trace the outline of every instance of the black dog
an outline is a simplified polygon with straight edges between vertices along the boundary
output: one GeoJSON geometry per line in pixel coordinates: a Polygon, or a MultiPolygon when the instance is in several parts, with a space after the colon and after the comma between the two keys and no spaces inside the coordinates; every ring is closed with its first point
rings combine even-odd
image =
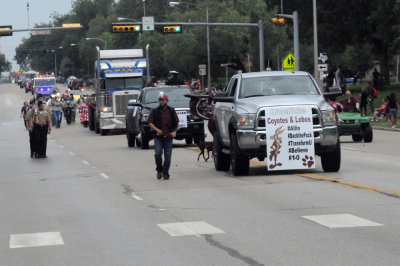
{"type": "Polygon", "coordinates": [[[203,155],[204,160],[207,162],[210,157],[209,153],[212,152],[213,152],[213,142],[211,141],[207,141],[203,142],[200,142],[198,145],[198,146],[200,150],[200,154],[199,152],[198,158],[197,160],[199,161],[200,156],[203,155]],[[205,158],[205,150],[207,150],[207,158],[205,158]]]}

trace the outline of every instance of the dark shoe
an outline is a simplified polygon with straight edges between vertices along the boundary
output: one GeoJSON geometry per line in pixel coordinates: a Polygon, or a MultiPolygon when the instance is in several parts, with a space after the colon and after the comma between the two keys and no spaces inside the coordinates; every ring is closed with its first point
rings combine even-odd
{"type": "Polygon", "coordinates": [[[164,180],[168,180],[170,178],[169,174],[163,174],[163,178],[164,180]]]}
{"type": "Polygon", "coordinates": [[[35,157],[34,156],[34,152],[31,152],[30,157],[31,158],[35,157]]]}
{"type": "Polygon", "coordinates": [[[36,158],[40,158],[39,154],[35,153],[34,157],[36,158]]]}
{"type": "Polygon", "coordinates": [[[46,159],[47,157],[48,156],[44,155],[40,158],[42,158],[46,159]]]}
{"type": "Polygon", "coordinates": [[[157,179],[161,179],[162,177],[162,173],[161,172],[157,172],[157,179]]]}

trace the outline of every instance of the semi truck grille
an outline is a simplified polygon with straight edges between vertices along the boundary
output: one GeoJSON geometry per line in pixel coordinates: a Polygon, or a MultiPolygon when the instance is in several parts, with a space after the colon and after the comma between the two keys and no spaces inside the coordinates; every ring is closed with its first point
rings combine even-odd
{"type": "MultiPolygon", "coordinates": [[[[258,115],[257,118],[257,129],[262,130],[263,128],[264,130],[266,126],[265,119],[265,110],[261,110],[258,115]]],[[[317,108],[312,108],[313,126],[321,126],[319,112],[317,108]]]]}
{"type": "Polygon", "coordinates": [[[114,94],[113,104],[114,114],[117,115],[125,115],[126,113],[128,101],[132,99],[136,99],[137,100],[139,96],[139,94],[114,94]]]}

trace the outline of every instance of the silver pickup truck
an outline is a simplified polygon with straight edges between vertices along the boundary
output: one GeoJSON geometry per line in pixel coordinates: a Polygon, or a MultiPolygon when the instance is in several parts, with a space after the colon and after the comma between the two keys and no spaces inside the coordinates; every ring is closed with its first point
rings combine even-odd
{"type": "Polygon", "coordinates": [[[307,72],[274,72],[268,71],[233,75],[225,92],[216,94],[213,99],[216,103],[213,114],[214,138],[214,163],[217,171],[228,171],[231,167],[233,175],[247,175],[249,171],[249,160],[256,157],[262,162],[267,156],[266,147],[267,143],[266,136],[266,108],[275,107],[287,107],[306,106],[311,109],[314,138],[314,146],[315,154],[320,156],[323,170],[327,172],[337,172],[340,168],[341,157],[339,136],[337,128],[337,116],[333,108],[326,100],[312,77],[307,72]]]}

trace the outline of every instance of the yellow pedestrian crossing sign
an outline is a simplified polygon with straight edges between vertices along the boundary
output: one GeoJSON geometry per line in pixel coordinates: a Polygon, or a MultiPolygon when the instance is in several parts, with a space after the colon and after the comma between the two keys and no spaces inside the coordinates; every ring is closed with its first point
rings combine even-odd
{"type": "Polygon", "coordinates": [[[294,58],[293,54],[289,53],[285,58],[283,61],[282,66],[283,64],[283,69],[286,71],[294,71],[295,69],[295,56],[294,58]]]}

